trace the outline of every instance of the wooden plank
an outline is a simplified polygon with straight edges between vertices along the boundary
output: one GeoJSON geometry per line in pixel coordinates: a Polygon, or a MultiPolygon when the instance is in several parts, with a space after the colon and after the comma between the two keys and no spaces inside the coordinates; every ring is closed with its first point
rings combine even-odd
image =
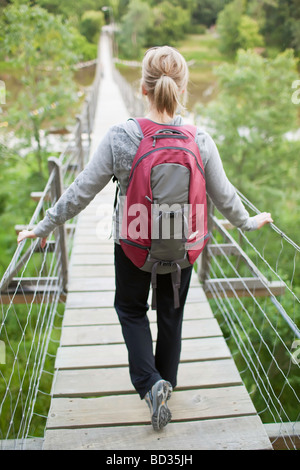
{"type": "MultiPolygon", "coordinates": [[[[86,226],[87,222],[91,225],[98,223],[99,220],[95,219],[93,222],[92,219],[81,221],[81,218],[77,225],[77,231],[74,246],[72,253],[80,254],[87,253],[98,254],[110,252],[114,252],[114,245],[113,241],[108,241],[96,239],[94,235],[90,236],[86,234],[87,235],[80,235],[80,230],[81,224],[86,226]]],[[[239,251],[233,244],[227,243],[225,244],[217,244],[209,245],[209,252],[214,256],[227,254],[227,256],[234,255],[238,255],[239,251]]]]}
{"type": "Polygon", "coordinates": [[[110,265],[114,263],[114,257],[112,253],[106,254],[77,254],[75,252],[72,256],[72,265],[110,265]]]}
{"type": "Polygon", "coordinates": [[[114,291],[104,291],[100,292],[70,292],[67,297],[66,308],[81,308],[110,307],[114,305],[114,295],[115,295],[114,291]]]}
{"type": "MultiPolygon", "coordinates": [[[[133,393],[134,389],[131,383],[128,368],[124,367],[121,368],[103,368],[99,369],[65,370],[58,370],[55,377],[52,393],[54,397],[93,397],[103,395],[133,393]]],[[[243,384],[234,362],[231,358],[222,360],[185,363],[180,364],[178,374],[178,382],[176,390],[210,387],[230,386],[234,385],[243,384]]]]}
{"type": "Polygon", "coordinates": [[[66,429],[46,430],[44,450],[164,450],[271,450],[270,442],[267,436],[263,431],[259,416],[248,416],[246,417],[239,417],[196,421],[190,422],[171,423],[159,433],[154,433],[150,425],[105,427],[99,428],[66,429]]]}
{"type": "Polygon", "coordinates": [[[285,291],[285,285],[282,281],[264,282],[260,278],[248,277],[243,278],[230,278],[210,279],[205,282],[204,288],[207,298],[212,298],[216,295],[223,297],[248,297],[253,296],[257,297],[274,295],[276,296],[283,295],[285,291]]]}
{"type": "Polygon", "coordinates": [[[75,233],[74,238],[74,246],[78,244],[79,245],[83,245],[99,247],[101,246],[105,247],[106,245],[110,250],[114,245],[114,241],[109,239],[104,239],[99,240],[95,235],[96,234],[92,234],[89,232],[81,233],[80,229],[75,233]]]}
{"type": "MultiPolygon", "coordinates": [[[[101,254],[114,253],[114,245],[112,244],[105,244],[100,241],[96,240],[93,244],[86,241],[84,242],[76,240],[76,244],[75,242],[72,250],[72,254],[101,254]]],[[[79,239],[82,240],[82,238],[79,239]]]]}
{"type": "Polygon", "coordinates": [[[225,224],[220,223],[220,221],[216,216],[212,216],[212,219],[214,224],[216,228],[222,235],[230,244],[234,245],[239,252],[240,259],[245,263],[254,276],[260,278],[264,280],[264,282],[268,282],[266,277],[261,273],[255,264],[249,257],[242,249],[240,246],[231,235],[225,228],[225,224]]]}
{"type": "Polygon", "coordinates": [[[99,224],[99,229],[105,228],[107,230],[107,234],[102,230],[101,234],[103,239],[111,242],[113,239],[111,234],[113,211],[109,209],[106,205],[99,204],[98,207],[92,208],[91,207],[90,212],[81,213],[78,219],[80,223],[78,226],[78,231],[82,231],[82,233],[89,233],[84,230],[93,224],[95,228],[99,224]]]}
{"type": "Polygon", "coordinates": [[[115,271],[114,270],[114,265],[112,264],[110,265],[77,265],[73,265],[70,270],[70,280],[75,278],[92,277],[90,276],[101,277],[114,276],[115,271]]]}
{"type": "MultiPolygon", "coordinates": [[[[89,345],[121,343],[124,341],[120,324],[114,324],[112,325],[71,326],[62,329],[61,338],[60,342],[61,346],[89,345]]],[[[213,318],[209,319],[192,320],[183,322],[182,331],[182,338],[185,339],[207,337],[223,336],[217,321],[213,318]]],[[[157,334],[157,323],[151,323],[150,326],[152,338],[156,338],[157,334]]]]}
{"type": "MultiPolygon", "coordinates": [[[[115,276],[101,276],[99,275],[97,276],[71,277],[68,286],[68,292],[77,291],[77,292],[86,291],[94,291],[111,290],[115,289],[115,276]]],[[[191,279],[190,287],[199,287],[199,282],[195,274],[191,279]]],[[[202,291],[201,294],[202,297],[202,291]]]]}
{"type": "Polygon", "coordinates": [[[55,276],[50,276],[48,277],[14,277],[10,283],[8,288],[15,290],[18,286],[20,290],[24,289],[24,292],[27,287],[34,287],[34,289],[37,285],[40,286],[53,286],[54,284],[58,284],[59,280],[59,278],[55,276]]]}
{"type": "MultiPolygon", "coordinates": [[[[109,291],[93,292],[70,292],[67,297],[66,308],[89,308],[106,307],[110,307],[114,305],[114,296],[115,294],[113,290],[109,291]]],[[[203,302],[207,301],[207,299],[202,288],[198,287],[190,287],[187,298],[187,302],[203,302]]],[[[151,293],[150,291],[149,301],[151,304],[151,293]]]]}
{"type": "MultiPolygon", "coordinates": [[[[128,424],[147,424],[150,420],[148,405],[136,394],[106,396],[98,398],[52,398],[47,424],[47,429],[60,428],[73,428],[97,426],[106,426],[128,424]]],[[[172,422],[202,419],[212,419],[233,416],[250,415],[257,414],[244,385],[230,387],[222,387],[214,389],[200,389],[180,391],[174,391],[170,400],[170,408],[172,412],[172,422]]]]}
{"type": "Polygon", "coordinates": [[[263,425],[271,442],[274,450],[300,450],[300,422],[280,422],[278,423],[267,423],[263,425]]]}
{"type": "Polygon", "coordinates": [[[41,191],[40,192],[36,191],[37,192],[31,192],[30,196],[33,201],[37,201],[37,202],[43,197],[44,200],[46,201],[50,201],[51,199],[51,197],[49,193],[45,194],[41,191]],[[43,196],[44,194],[44,198],[43,196]]]}
{"type": "MultiPolygon", "coordinates": [[[[113,263],[109,265],[74,265],[71,263],[69,276],[71,280],[75,278],[111,277],[115,275],[114,267],[113,263]]],[[[196,273],[193,274],[191,281],[191,287],[199,287],[199,282],[196,273]]],[[[207,300],[204,295],[203,299],[204,298],[207,300]]]]}
{"type": "MultiPolygon", "coordinates": [[[[125,343],[121,344],[101,345],[79,346],[59,347],[57,353],[55,365],[56,369],[71,369],[90,368],[107,367],[128,366],[128,355],[125,343]]],[[[230,358],[231,354],[223,338],[221,337],[213,337],[211,338],[206,338],[183,340],[182,343],[181,362],[200,361],[215,359],[230,358]]]]}
{"type": "Polygon", "coordinates": [[[0,440],[0,450],[8,450],[12,451],[19,450],[19,451],[26,450],[43,450],[44,438],[21,438],[19,439],[12,439],[0,440]]]}
{"type": "MultiPolygon", "coordinates": [[[[95,230],[97,234],[97,239],[101,233],[101,239],[105,240],[109,240],[109,238],[111,227],[111,221],[112,215],[98,214],[94,215],[88,215],[90,216],[85,215],[84,217],[80,217],[78,223],[78,232],[87,233],[90,229],[94,234],[95,230]],[[104,231],[103,228],[107,230],[107,232],[104,231]]],[[[105,209],[101,207],[101,211],[105,212],[105,209]]]]}
{"type": "Polygon", "coordinates": [[[16,294],[14,289],[10,292],[8,289],[8,293],[4,292],[0,294],[1,302],[2,304],[6,305],[11,303],[16,304],[28,304],[33,303],[40,304],[45,302],[45,298],[48,302],[52,302],[59,297],[59,302],[65,303],[66,299],[66,295],[61,292],[61,287],[54,286],[50,289],[44,286],[41,286],[36,288],[33,286],[28,286],[23,289],[19,289],[16,294]]]}
{"type": "MultiPolygon", "coordinates": [[[[64,313],[63,326],[81,326],[86,325],[109,324],[120,323],[115,309],[112,307],[105,307],[103,308],[90,308],[92,309],[84,308],[79,309],[73,308],[67,308],[64,313]]],[[[184,311],[184,320],[200,319],[209,318],[213,318],[213,314],[209,304],[204,302],[197,303],[186,303],[184,311]]],[[[150,322],[156,321],[156,312],[150,309],[147,314],[150,322]]]]}
{"type": "Polygon", "coordinates": [[[116,311],[113,307],[105,307],[103,308],[83,308],[79,309],[73,308],[67,308],[64,313],[63,326],[80,326],[85,325],[110,324],[119,323],[116,311]]]}
{"type": "MultiPolygon", "coordinates": [[[[101,240],[105,241],[109,240],[110,232],[109,233],[110,227],[106,232],[102,231],[97,233],[97,224],[93,224],[86,227],[84,223],[78,227],[78,232],[77,230],[78,235],[84,236],[88,236],[92,237],[96,240],[101,240]]],[[[101,224],[101,221],[97,222],[101,224]]],[[[101,226],[100,224],[100,228],[101,230],[101,226]]]]}
{"type": "Polygon", "coordinates": [[[236,246],[230,243],[224,243],[222,244],[209,244],[208,247],[208,251],[210,255],[219,256],[217,255],[221,256],[225,255],[227,256],[234,255],[239,255],[240,253],[236,246]]]}
{"type": "Polygon", "coordinates": [[[111,276],[109,277],[103,277],[97,276],[99,277],[71,278],[68,285],[68,292],[78,292],[87,291],[85,292],[92,291],[98,291],[115,290],[115,278],[111,276]]]}

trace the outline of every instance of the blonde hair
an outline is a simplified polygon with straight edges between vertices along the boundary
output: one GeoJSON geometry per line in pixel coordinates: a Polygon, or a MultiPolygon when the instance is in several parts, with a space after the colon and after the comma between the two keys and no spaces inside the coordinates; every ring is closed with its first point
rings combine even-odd
{"type": "Polygon", "coordinates": [[[189,76],[187,63],[181,54],[174,48],[167,46],[150,48],[145,54],[142,65],[142,84],[150,101],[155,107],[158,112],[162,113],[166,111],[168,115],[173,116],[179,106],[183,107],[181,102],[185,103],[186,99],[186,92],[189,76]]]}

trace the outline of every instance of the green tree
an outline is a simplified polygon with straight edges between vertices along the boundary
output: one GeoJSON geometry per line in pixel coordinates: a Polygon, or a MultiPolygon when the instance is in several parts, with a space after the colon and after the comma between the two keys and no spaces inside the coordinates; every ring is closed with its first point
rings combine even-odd
{"type": "Polygon", "coordinates": [[[91,10],[92,11],[86,11],[82,16],[80,22],[80,27],[79,29],[81,34],[87,38],[90,43],[97,43],[98,41],[101,29],[104,24],[104,16],[103,12],[99,11],[95,11],[91,10]]]}
{"type": "Polygon", "coordinates": [[[240,22],[238,28],[238,42],[239,42],[238,46],[243,49],[250,49],[264,45],[264,41],[262,36],[259,32],[259,27],[257,21],[250,17],[246,15],[241,15],[240,22]]]}
{"type": "Polygon", "coordinates": [[[280,0],[248,0],[247,3],[246,10],[246,14],[250,16],[251,17],[256,19],[261,29],[262,28],[263,28],[265,23],[266,17],[266,9],[270,6],[277,8],[278,6],[278,1],[280,0]]]}
{"type": "Polygon", "coordinates": [[[193,23],[198,24],[206,25],[208,27],[214,25],[217,19],[219,12],[224,8],[225,4],[225,0],[197,0],[195,8],[192,11],[192,19],[193,23]]]}
{"type": "Polygon", "coordinates": [[[77,60],[77,56],[73,53],[74,35],[68,25],[59,18],[51,14],[38,6],[31,7],[27,5],[11,5],[6,8],[3,13],[1,29],[4,33],[1,39],[1,47],[4,51],[9,62],[17,68],[22,85],[22,89],[14,103],[10,103],[8,97],[6,109],[6,117],[15,135],[24,138],[28,147],[32,145],[32,137],[39,171],[43,172],[43,151],[41,139],[41,129],[46,122],[48,126],[57,122],[58,117],[64,115],[76,99],[72,67],[77,60]]]}
{"type": "Polygon", "coordinates": [[[110,4],[110,0],[80,0],[82,1],[66,0],[63,1],[59,0],[35,0],[34,3],[46,9],[50,13],[63,16],[64,19],[68,19],[70,21],[76,26],[78,26],[81,18],[86,11],[94,11],[101,10],[102,7],[110,4]]]}
{"type": "Polygon", "coordinates": [[[148,28],[147,42],[149,46],[155,45],[159,46],[167,44],[172,46],[176,45],[177,41],[183,38],[185,33],[187,32],[190,25],[190,11],[182,8],[182,7],[174,5],[169,1],[165,0],[153,8],[153,24],[152,28],[148,28]]]}
{"type": "Polygon", "coordinates": [[[264,6],[265,16],[265,24],[263,30],[266,40],[269,45],[273,45],[277,47],[281,50],[288,48],[293,48],[299,55],[300,51],[300,5],[299,0],[276,0],[275,4],[270,3],[264,6]]]}
{"type": "Polygon", "coordinates": [[[238,49],[242,48],[246,49],[261,46],[263,45],[263,39],[259,32],[259,28],[256,20],[246,15],[245,12],[246,5],[245,0],[233,0],[231,3],[227,4],[223,10],[219,13],[217,21],[217,30],[220,36],[220,51],[229,56],[235,56],[238,49]]]}
{"type": "Polygon", "coordinates": [[[238,33],[241,17],[243,13],[244,9],[244,0],[235,0],[229,4],[219,13],[216,24],[218,33],[220,36],[220,48],[221,52],[228,54],[235,54],[235,53],[239,47],[239,33],[238,33]]]}
{"type": "Polygon", "coordinates": [[[146,32],[151,23],[152,19],[150,6],[142,0],[130,0],[127,12],[122,18],[119,35],[117,37],[119,45],[119,52],[124,56],[131,59],[139,57],[142,49],[146,41],[146,32]]]}
{"type": "MultiPolygon", "coordinates": [[[[171,5],[177,7],[179,6],[180,7],[185,10],[187,10],[190,12],[197,8],[197,0],[168,0],[171,5]]],[[[156,6],[162,3],[162,1],[160,0],[150,0],[150,2],[152,6],[156,6]]]]}
{"type": "MultiPolygon", "coordinates": [[[[201,111],[211,120],[213,136],[218,145],[223,162],[230,180],[252,201],[263,210],[270,209],[276,218],[279,213],[286,223],[298,217],[296,208],[300,198],[298,189],[299,177],[297,169],[300,143],[287,138],[288,133],[298,129],[298,118],[299,106],[293,103],[292,96],[293,92],[292,85],[297,77],[297,63],[291,50],[281,53],[274,59],[265,59],[254,52],[239,50],[235,64],[223,64],[216,71],[219,81],[220,90],[217,100],[201,111]],[[293,209],[288,214],[287,207],[293,209]]],[[[293,228],[289,233],[295,232],[293,228]]]]}

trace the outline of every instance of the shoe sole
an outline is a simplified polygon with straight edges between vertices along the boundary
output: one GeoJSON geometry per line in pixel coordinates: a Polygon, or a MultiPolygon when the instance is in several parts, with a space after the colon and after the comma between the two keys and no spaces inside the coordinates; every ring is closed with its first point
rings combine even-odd
{"type": "Polygon", "coordinates": [[[164,382],[163,385],[161,384],[158,385],[157,390],[153,390],[153,404],[152,425],[154,430],[159,431],[169,423],[172,417],[172,415],[167,405],[167,401],[170,397],[172,392],[172,386],[168,382],[164,382]],[[159,389],[162,385],[162,389],[160,391],[159,389]]]}

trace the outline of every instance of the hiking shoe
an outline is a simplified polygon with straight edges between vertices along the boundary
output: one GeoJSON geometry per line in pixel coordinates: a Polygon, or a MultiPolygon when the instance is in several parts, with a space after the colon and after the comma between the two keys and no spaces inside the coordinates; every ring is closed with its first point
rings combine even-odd
{"type": "Polygon", "coordinates": [[[161,429],[165,426],[170,422],[172,416],[170,411],[167,405],[167,400],[169,400],[171,396],[172,390],[171,384],[167,381],[163,380],[160,380],[154,384],[150,391],[146,394],[145,399],[150,409],[152,425],[154,430],[157,431],[161,429]]]}

